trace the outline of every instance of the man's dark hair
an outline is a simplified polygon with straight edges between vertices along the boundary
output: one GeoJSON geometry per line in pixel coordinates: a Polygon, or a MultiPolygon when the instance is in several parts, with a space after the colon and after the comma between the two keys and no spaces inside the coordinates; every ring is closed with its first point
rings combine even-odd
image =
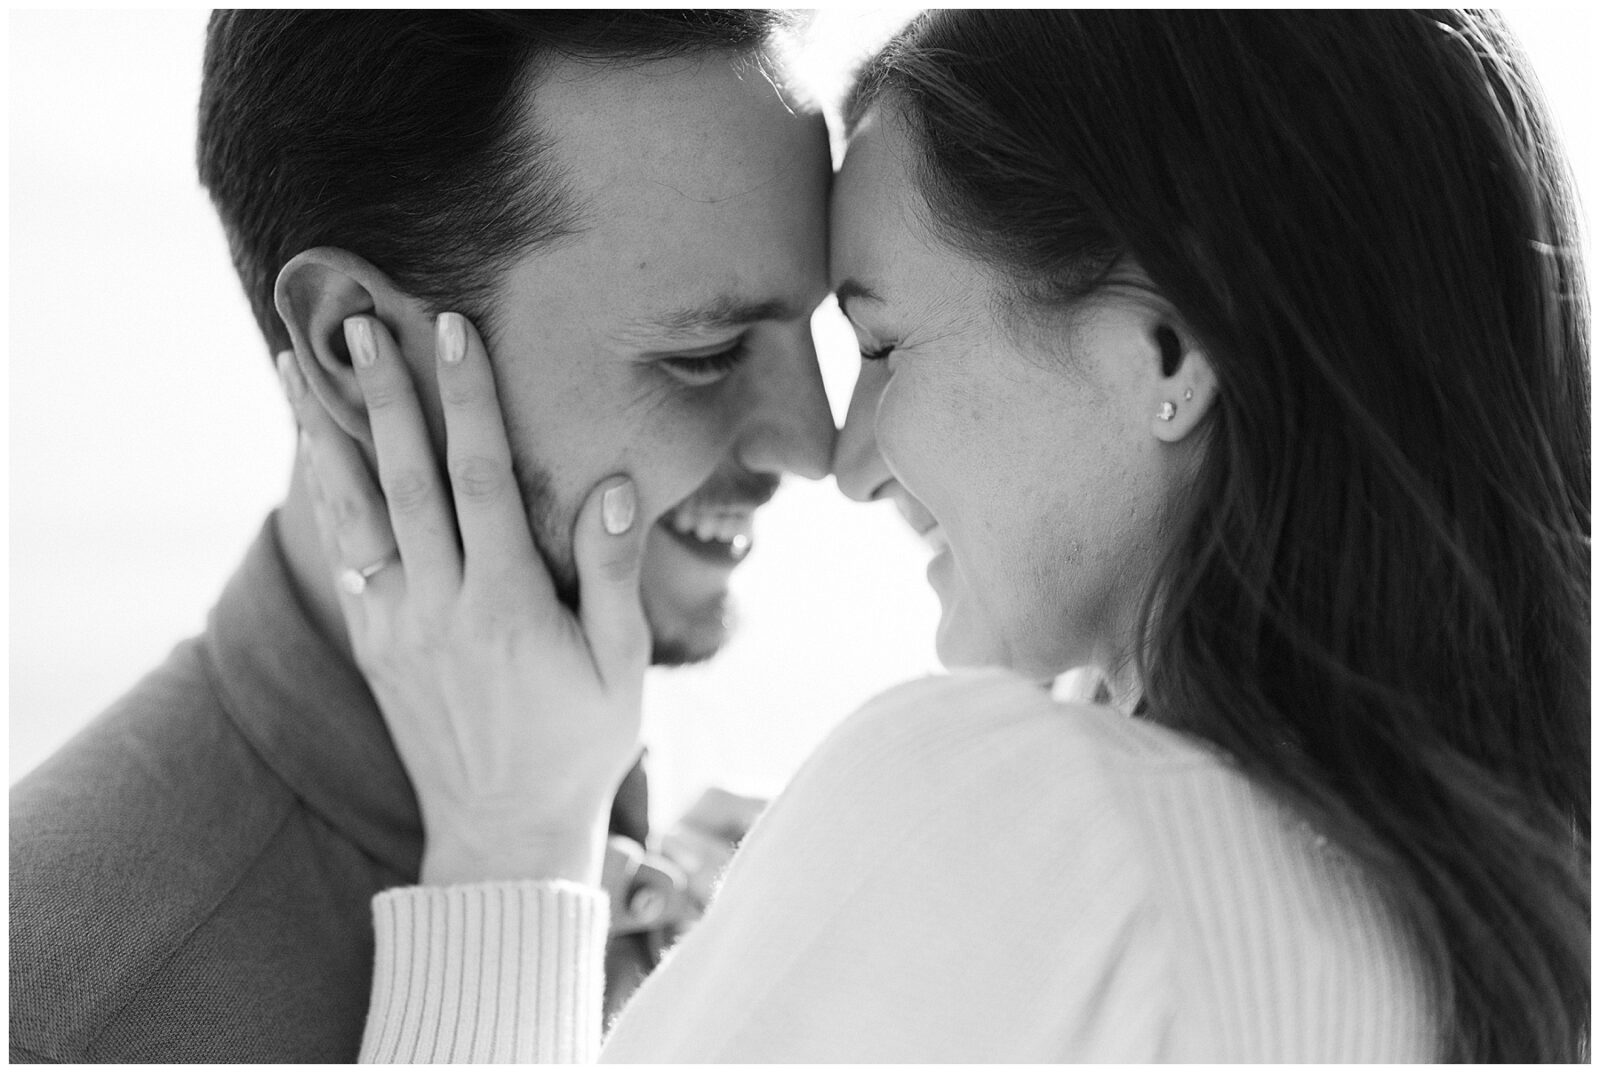
{"type": "Polygon", "coordinates": [[[531,249],[575,232],[581,212],[545,141],[523,121],[525,91],[548,58],[641,61],[714,53],[755,54],[768,42],[782,18],[770,10],[666,11],[334,12],[252,10],[215,12],[209,23],[199,110],[197,168],[226,228],[233,259],[259,325],[273,352],[290,344],[273,302],[276,276],[285,263],[303,249],[324,245],[343,248],[368,260],[404,290],[436,309],[457,308],[489,332],[493,319],[488,300],[496,278],[531,249]]]}

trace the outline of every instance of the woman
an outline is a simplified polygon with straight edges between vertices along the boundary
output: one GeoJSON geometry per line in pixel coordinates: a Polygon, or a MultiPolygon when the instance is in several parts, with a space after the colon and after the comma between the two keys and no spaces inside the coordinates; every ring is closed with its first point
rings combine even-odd
{"type": "MultiPolygon", "coordinates": [[[[849,106],[851,145],[834,193],[833,277],[865,362],[835,459],[840,487],[858,499],[889,497],[941,549],[928,572],[942,603],[938,650],[948,665],[1004,668],[901,686],[844,723],[750,834],[711,910],[613,1026],[607,1058],[695,1059],[1581,1060],[1588,1038],[1588,324],[1569,191],[1529,74],[1495,15],[939,11],[916,19],[865,69],[849,106]],[[1103,705],[1056,705],[1037,685],[1079,665],[1100,671],[1103,705]]],[[[598,487],[574,532],[584,600],[576,619],[543,602],[520,616],[461,599],[462,558],[432,570],[400,540],[404,579],[385,603],[349,601],[352,634],[422,799],[429,844],[424,884],[508,880],[383,894],[368,1058],[584,1057],[593,1041],[599,897],[590,890],[603,803],[633,755],[644,629],[631,588],[639,541],[625,477],[598,487]],[[566,674],[518,677],[517,648],[563,660],[566,674]]],[[[541,582],[514,504],[457,503],[465,562],[541,582]]],[[[480,342],[448,314],[440,385],[493,389],[480,342]]],[[[304,407],[320,482],[349,484],[356,456],[304,407]]],[[[498,444],[495,411],[482,403],[447,413],[451,437],[498,444]]],[[[363,320],[378,354],[363,383],[392,393],[404,380],[381,326],[363,320]]],[[[395,453],[427,450],[417,427],[390,433],[395,453]]]]}

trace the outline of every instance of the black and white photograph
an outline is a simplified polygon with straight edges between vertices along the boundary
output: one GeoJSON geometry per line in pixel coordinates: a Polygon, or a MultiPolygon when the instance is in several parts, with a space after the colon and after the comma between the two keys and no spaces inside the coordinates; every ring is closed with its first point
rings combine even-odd
{"type": "Polygon", "coordinates": [[[1591,1059],[1591,280],[1600,161],[1589,11],[1522,4],[1501,9],[45,9],[9,11],[10,459],[9,1052],[12,1063],[1588,1063],[1591,1059]]]}

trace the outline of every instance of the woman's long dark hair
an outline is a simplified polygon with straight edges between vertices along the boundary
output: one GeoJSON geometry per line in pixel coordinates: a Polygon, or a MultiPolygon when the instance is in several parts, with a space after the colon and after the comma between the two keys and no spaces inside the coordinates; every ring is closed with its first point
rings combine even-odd
{"type": "Polygon", "coordinates": [[[1570,186],[1532,75],[1497,15],[1460,12],[1096,12],[934,11],[917,19],[863,71],[849,107],[852,123],[875,102],[900,112],[919,150],[917,180],[936,224],[953,245],[1004,269],[1025,299],[1063,306],[1091,292],[1120,256],[1137,261],[1207,351],[1221,388],[1206,428],[1206,457],[1177,541],[1144,601],[1135,653],[1151,714],[1208,737],[1295,799],[1316,824],[1362,858],[1410,919],[1444,998],[1441,1058],[1469,1061],[1584,1059],[1589,1022],[1589,320],[1570,186]]]}

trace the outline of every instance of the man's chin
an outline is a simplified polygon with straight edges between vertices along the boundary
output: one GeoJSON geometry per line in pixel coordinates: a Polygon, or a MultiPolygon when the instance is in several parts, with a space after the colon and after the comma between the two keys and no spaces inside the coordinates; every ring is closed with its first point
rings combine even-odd
{"type": "Polygon", "coordinates": [[[653,639],[652,662],[665,667],[706,662],[724,646],[731,632],[734,619],[728,586],[733,572],[743,555],[724,554],[714,543],[690,540],[668,530],[664,523],[656,523],[647,542],[641,572],[641,600],[653,639]]]}
{"type": "Polygon", "coordinates": [[[673,638],[666,639],[656,638],[653,644],[650,660],[652,666],[663,667],[677,667],[690,666],[708,661],[716,654],[720,646],[708,648],[693,646],[679,639],[673,638]]]}
{"type": "Polygon", "coordinates": [[[688,611],[674,609],[664,614],[654,613],[647,603],[646,611],[652,634],[651,665],[667,667],[684,666],[707,662],[722,649],[731,634],[734,617],[726,594],[688,611]]]}

